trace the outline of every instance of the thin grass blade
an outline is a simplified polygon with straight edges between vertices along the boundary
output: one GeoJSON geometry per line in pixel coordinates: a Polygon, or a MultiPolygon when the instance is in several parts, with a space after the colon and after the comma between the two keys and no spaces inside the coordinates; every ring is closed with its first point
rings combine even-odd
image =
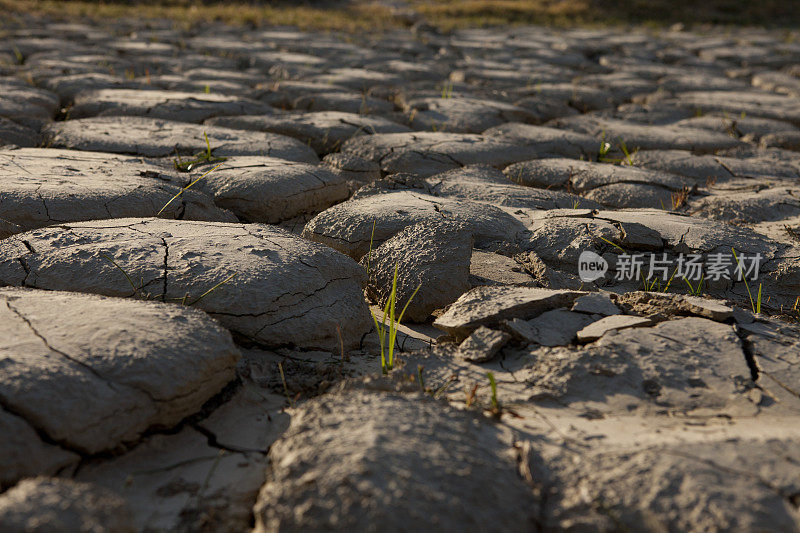
{"type": "MultiPolygon", "coordinates": [[[[756,306],[753,299],[747,280],[742,270],[744,266],[739,260],[734,248],[732,247],[731,249],[737,264],[742,275],[742,280],[744,281],[748,295],[751,305],[751,310],[756,313],[756,306]]],[[[759,309],[760,307],[760,301],[759,303],[759,309]]]]}
{"type": "Polygon", "coordinates": [[[135,285],[132,280],[124,269],[115,262],[112,258],[105,254],[101,254],[101,256],[108,261],[115,267],[122,272],[128,282],[131,286],[134,292],[133,292],[132,296],[135,296],[138,291],[138,289],[135,285]]]}
{"type": "Polygon", "coordinates": [[[236,277],[239,273],[234,273],[227,277],[223,280],[212,287],[201,295],[196,299],[187,305],[192,306],[196,304],[223,285],[227,283],[236,277]]]}
{"type": "Polygon", "coordinates": [[[156,216],[158,216],[175,200],[183,194],[183,193],[212,172],[221,166],[224,163],[220,163],[193,181],[183,188],[166,203],[157,214],[156,216]]]}

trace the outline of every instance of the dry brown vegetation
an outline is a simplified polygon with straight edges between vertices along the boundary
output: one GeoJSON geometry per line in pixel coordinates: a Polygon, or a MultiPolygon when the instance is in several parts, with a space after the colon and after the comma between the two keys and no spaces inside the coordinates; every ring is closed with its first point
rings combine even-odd
{"type": "Polygon", "coordinates": [[[290,26],[312,30],[330,30],[350,32],[379,31],[399,26],[398,22],[387,7],[371,1],[334,2],[330,3],[275,2],[249,2],[243,1],[221,2],[203,2],[188,0],[162,0],[153,2],[72,0],[0,0],[0,13],[6,13],[11,17],[29,14],[40,15],[67,20],[83,17],[100,20],[122,18],[171,19],[181,26],[186,27],[206,22],[221,22],[251,26],[290,26]]]}
{"type": "MultiPolygon", "coordinates": [[[[539,24],[557,26],[592,26],[636,23],[654,26],[664,26],[676,23],[796,27],[800,25],[800,10],[796,9],[795,0],[708,0],[699,3],[693,0],[409,0],[408,5],[428,22],[445,30],[456,28],[498,25],[539,24]]],[[[371,32],[409,25],[413,21],[403,14],[394,12],[387,5],[375,0],[325,1],[235,1],[229,2],[186,0],[164,0],[149,2],[134,0],[0,0],[0,11],[8,18],[25,14],[43,15],[63,19],[82,17],[109,19],[125,17],[171,19],[185,26],[214,21],[259,26],[289,25],[305,29],[371,32]]]]}
{"type": "Polygon", "coordinates": [[[416,0],[415,8],[432,22],[443,27],[457,27],[502,24],[543,24],[560,26],[620,24],[634,23],[660,26],[681,23],[688,25],[700,24],[762,25],[771,26],[797,26],[800,22],[800,13],[794,0],[764,0],[757,2],[746,0],[707,0],[703,2],[692,0],[434,0],[416,0]]]}

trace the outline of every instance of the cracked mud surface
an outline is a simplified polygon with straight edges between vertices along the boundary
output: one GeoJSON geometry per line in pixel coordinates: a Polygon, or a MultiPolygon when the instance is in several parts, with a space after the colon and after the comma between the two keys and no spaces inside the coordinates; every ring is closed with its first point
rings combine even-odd
{"type": "Polygon", "coordinates": [[[800,531],[800,98],[800,44],[780,33],[745,28],[738,33],[634,30],[473,29],[442,33],[424,25],[374,38],[219,26],[178,30],[165,23],[65,24],[33,20],[0,28],[0,531],[265,531],[363,530],[800,531]],[[621,276],[629,254],[649,254],[667,262],[698,255],[708,276],[696,284],[674,277],[660,283],[621,276]],[[397,267],[397,313],[408,303],[389,375],[380,375],[381,346],[370,313],[383,314],[397,267]],[[736,278],[734,265],[712,277],[712,257],[733,252],[759,258],[749,283],[736,278]],[[587,282],[578,275],[585,251],[607,265],[607,274],[587,282]]]}

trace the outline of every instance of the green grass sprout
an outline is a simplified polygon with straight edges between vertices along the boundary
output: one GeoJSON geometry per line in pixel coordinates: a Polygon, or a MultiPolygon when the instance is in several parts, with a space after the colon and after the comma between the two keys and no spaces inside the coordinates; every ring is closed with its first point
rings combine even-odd
{"type": "Polygon", "coordinates": [[[634,166],[632,156],[636,151],[635,149],[633,153],[632,153],[628,150],[625,142],[621,140],[619,144],[621,149],[622,150],[625,157],[625,159],[630,166],[634,166]]]}
{"type": "Polygon", "coordinates": [[[678,267],[676,267],[663,290],[664,293],[668,292],[674,278],[678,270],[678,267]]]}
{"type": "Polygon", "coordinates": [[[179,155],[176,145],[175,149],[178,159],[173,161],[175,168],[182,172],[188,172],[199,165],[225,161],[229,158],[220,156],[213,156],[209,139],[207,133],[203,133],[206,146],[206,150],[195,154],[192,159],[184,162],[179,155]]]}
{"type": "Polygon", "coordinates": [[[491,394],[490,400],[492,411],[496,413],[500,413],[500,405],[499,401],[497,397],[497,384],[493,372],[487,372],[487,376],[490,382],[491,394]]]}
{"type": "Polygon", "coordinates": [[[701,294],[702,286],[704,279],[704,273],[698,282],[696,286],[693,286],[691,282],[685,277],[682,278],[689,288],[690,294],[694,296],[698,296],[701,294]]]}
{"type": "Polygon", "coordinates": [[[612,145],[606,141],[606,133],[603,129],[601,136],[601,142],[600,147],[598,150],[598,161],[602,162],[606,160],[607,155],[611,149],[612,145]]]}
{"type": "Polygon", "coordinates": [[[398,328],[409,305],[421,287],[421,284],[415,289],[398,316],[396,314],[397,281],[398,269],[398,264],[395,265],[392,287],[388,300],[383,310],[383,316],[380,324],[375,313],[371,312],[379,338],[381,354],[381,368],[384,375],[388,374],[394,367],[394,352],[398,328]],[[389,318],[388,329],[386,321],[387,317],[389,318]]]}
{"type": "Polygon", "coordinates": [[[444,99],[450,99],[452,98],[453,90],[453,82],[452,82],[448,80],[444,83],[442,90],[441,98],[444,99]]]}
{"type": "MultiPolygon", "coordinates": [[[[649,292],[653,292],[653,289],[658,281],[658,278],[654,278],[651,282],[645,276],[643,272],[641,274],[643,285],[643,290],[649,292]]],[[[655,292],[660,292],[660,285],[659,290],[655,292]]]]}
{"type": "MultiPolygon", "coordinates": [[[[751,306],[752,311],[757,314],[761,314],[762,292],[762,284],[759,284],[757,299],[758,300],[754,301],[751,290],[748,283],[746,277],[742,271],[742,279],[744,282],[747,291],[751,306]]],[[[733,253],[734,257],[741,272],[744,266],[740,261],[736,252],[733,246],[731,249],[733,253]]]]}

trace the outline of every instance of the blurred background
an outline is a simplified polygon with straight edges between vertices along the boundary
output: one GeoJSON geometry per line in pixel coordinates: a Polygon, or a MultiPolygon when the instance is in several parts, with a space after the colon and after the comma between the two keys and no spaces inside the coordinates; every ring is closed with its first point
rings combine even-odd
{"type": "Polygon", "coordinates": [[[64,19],[86,16],[98,18],[130,17],[159,19],[170,18],[181,24],[216,21],[257,26],[292,25],[307,29],[323,29],[353,31],[372,31],[408,26],[424,21],[445,31],[455,28],[500,25],[536,24],[565,27],[640,24],[656,27],[709,25],[752,26],[795,28],[800,24],[800,0],[482,0],[317,0],[295,1],[128,0],[0,0],[0,26],[5,18],[35,14],[64,19]]]}

